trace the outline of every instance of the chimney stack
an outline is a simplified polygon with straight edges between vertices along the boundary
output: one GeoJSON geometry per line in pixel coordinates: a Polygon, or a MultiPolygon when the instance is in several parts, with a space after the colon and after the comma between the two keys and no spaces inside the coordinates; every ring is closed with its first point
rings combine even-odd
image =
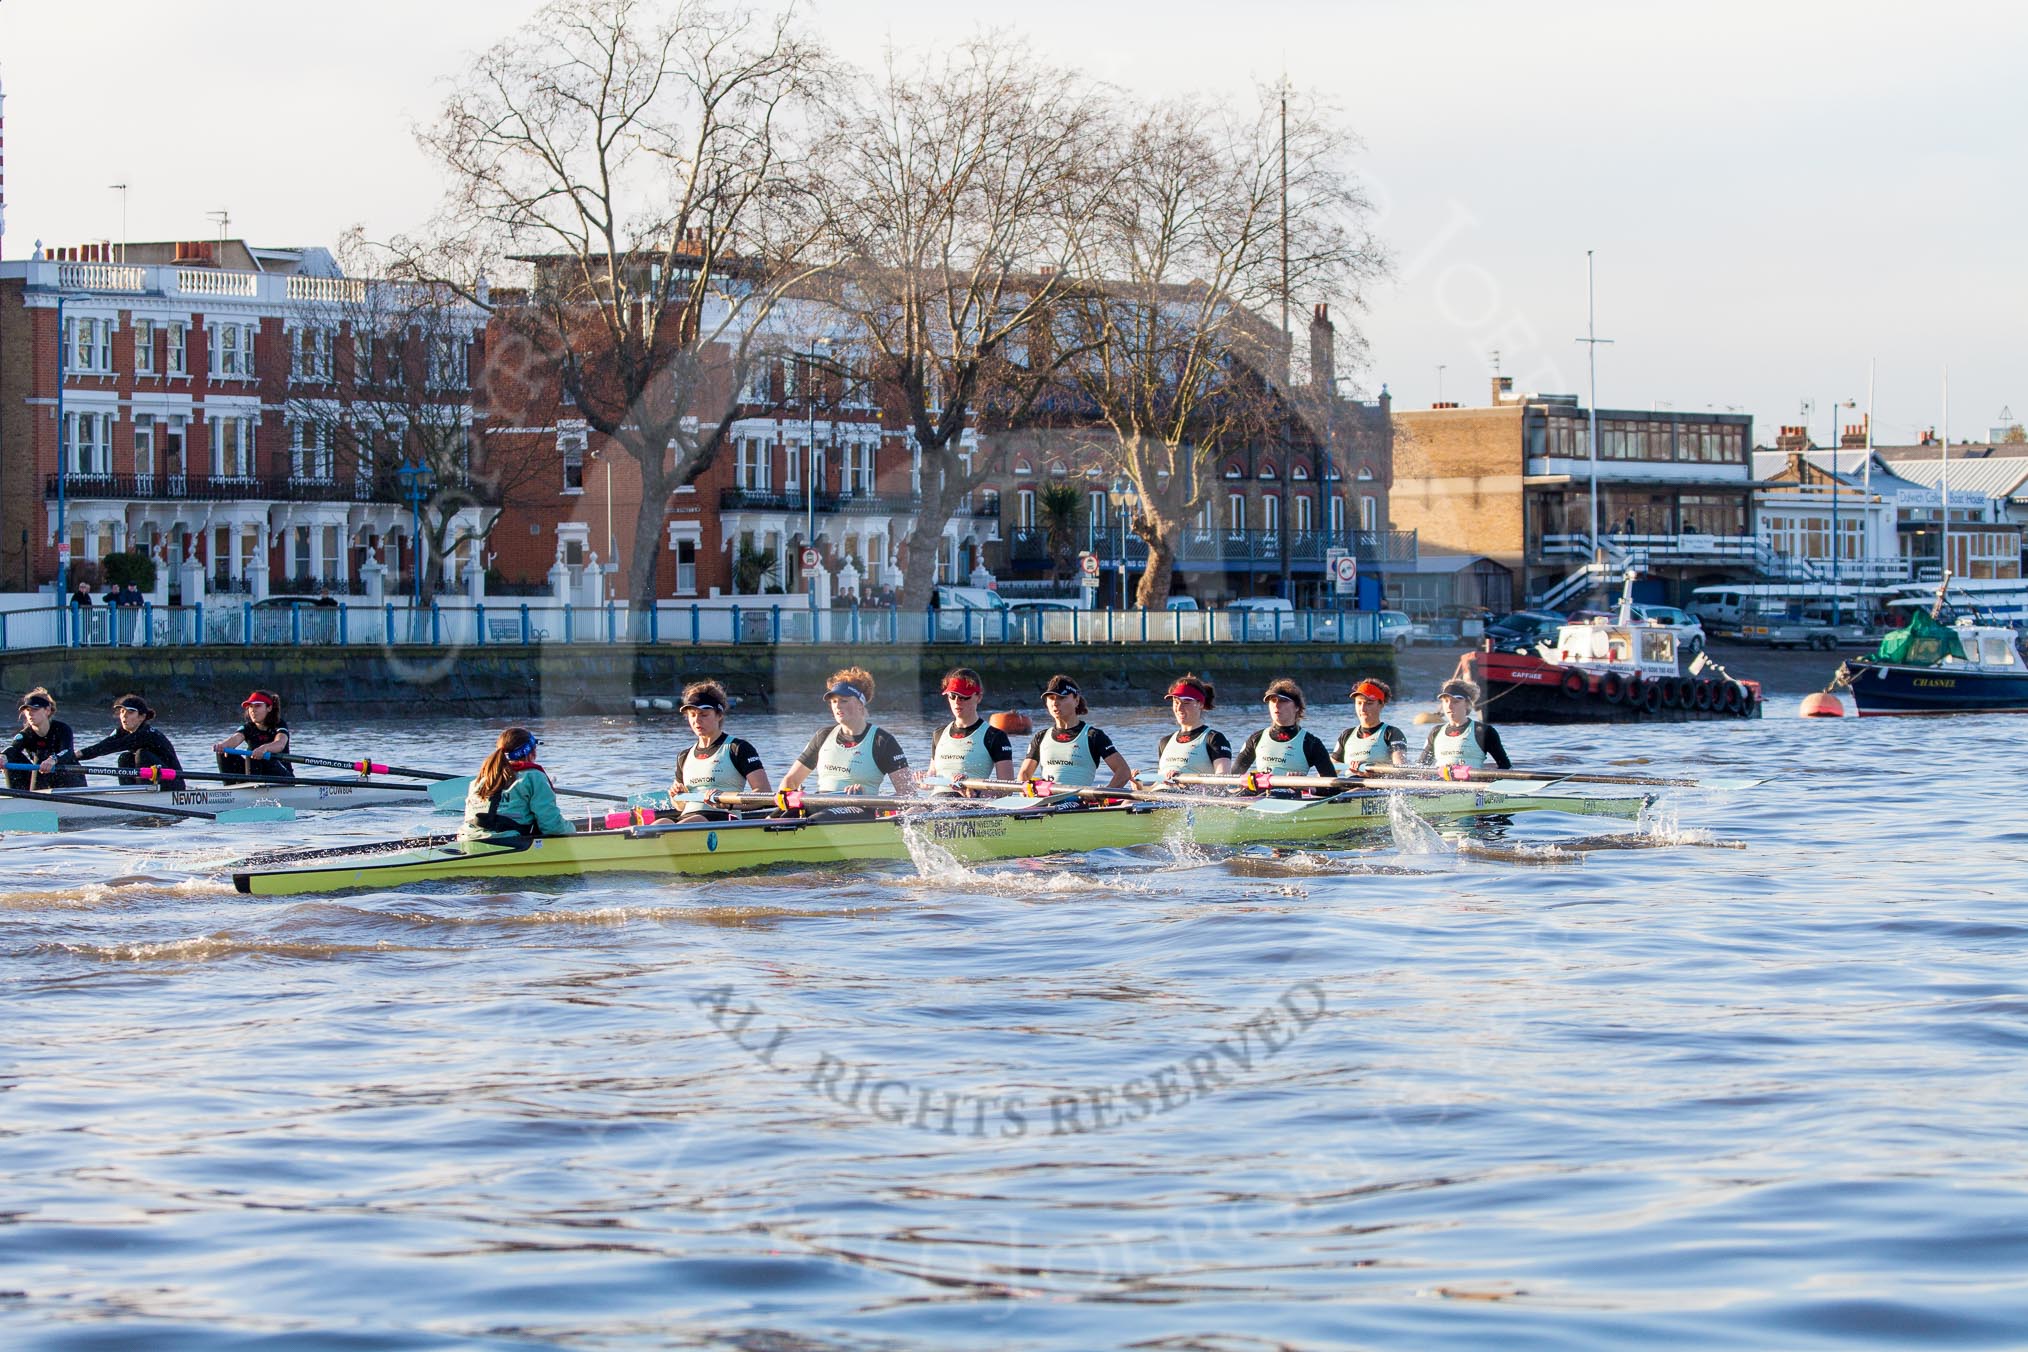
{"type": "Polygon", "coordinates": [[[1491,379],[1491,405],[1497,407],[1513,402],[1513,377],[1504,375],[1494,375],[1491,379]]]}
{"type": "Polygon", "coordinates": [[[1335,329],[1329,318],[1327,303],[1315,304],[1310,330],[1310,369],[1312,391],[1320,397],[1330,398],[1335,390],[1335,329]]]}

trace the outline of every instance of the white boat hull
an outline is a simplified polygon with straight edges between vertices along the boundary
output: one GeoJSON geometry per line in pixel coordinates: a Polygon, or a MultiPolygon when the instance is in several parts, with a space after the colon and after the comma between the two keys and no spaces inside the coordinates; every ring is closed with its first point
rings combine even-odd
{"type": "Polygon", "coordinates": [[[259,806],[284,806],[300,811],[325,811],[401,806],[425,812],[434,810],[427,794],[373,783],[341,786],[282,784],[193,786],[164,791],[149,787],[117,786],[62,789],[63,796],[95,799],[95,806],[22,797],[0,798],[0,831],[6,830],[10,817],[46,818],[52,812],[65,827],[117,822],[147,817],[154,806],[214,812],[259,806]]]}

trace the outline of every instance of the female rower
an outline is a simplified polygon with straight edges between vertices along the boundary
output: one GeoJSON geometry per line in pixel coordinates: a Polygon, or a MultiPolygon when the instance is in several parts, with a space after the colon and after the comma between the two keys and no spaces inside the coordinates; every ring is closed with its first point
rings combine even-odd
{"type": "Polygon", "coordinates": [[[825,695],[836,726],[816,733],[784,776],[781,787],[784,791],[799,789],[814,773],[816,793],[862,795],[878,793],[884,780],[891,780],[897,794],[913,794],[915,787],[914,774],[899,743],[889,732],[871,723],[866,709],[874,694],[874,678],[862,668],[850,667],[832,674],[825,695]]]}
{"type": "Polygon", "coordinates": [[[1330,778],[1338,774],[1327,747],[1318,737],[1299,726],[1307,708],[1302,691],[1294,681],[1284,678],[1271,682],[1262,696],[1271,720],[1268,726],[1250,735],[1233,761],[1232,770],[1237,775],[1259,770],[1272,774],[1311,773],[1330,778]]]}
{"type": "Polygon", "coordinates": [[[1445,767],[1455,765],[1480,768],[1490,761],[1500,769],[1512,768],[1497,730],[1471,715],[1480,695],[1478,687],[1467,679],[1452,679],[1443,683],[1437,695],[1443,721],[1431,731],[1419,762],[1423,766],[1445,767]]]}
{"type": "MultiPolygon", "coordinates": [[[[978,713],[983,694],[983,681],[975,670],[959,667],[945,674],[940,688],[952,715],[950,723],[935,732],[928,774],[933,788],[944,792],[958,778],[994,779],[1012,782],[1014,766],[1011,743],[1005,731],[991,725],[978,713]]],[[[968,797],[971,791],[957,790],[968,797]]]]}
{"type": "Polygon", "coordinates": [[[7,770],[6,786],[17,790],[83,787],[87,780],[77,765],[71,726],[55,719],[56,701],[44,687],[36,687],[21,698],[18,709],[22,727],[5,749],[5,762],[9,765],[34,765],[36,770],[7,770]]]}
{"type": "Polygon", "coordinates": [[[1066,675],[1052,676],[1042,695],[1053,725],[1035,732],[1017,776],[1023,782],[1038,778],[1073,788],[1095,786],[1101,764],[1112,773],[1106,788],[1126,788],[1132,783],[1132,768],[1103,731],[1082,721],[1089,709],[1076,684],[1066,675]]]}
{"type": "Polygon", "coordinates": [[[1406,735],[1401,729],[1381,719],[1382,711],[1392,692],[1387,683],[1365,678],[1350,690],[1358,723],[1341,735],[1336,750],[1336,760],[1355,774],[1368,765],[1407,766],[1406,735]]]}
{"type": "MultiPolygon", "coordinates": [[[[723,686],[714,680],[693,682],[683,689],[681,707],[696,743],[679,754],[669,792],[673,801],[684,795],[694,797],[715,790],[767,792],[771,786],[758,751],[748,742],[725,733],[724,722],[731,701],[723,686]]],[[[731,814],[725,810],[678,802],[682,822],[727,820],[731,814]]]]}
{"type": "Polygon", "coordinates": [[[540,741],[526,729],[515,727],[504,730],[468,789],[461,837],[469,840],[503,833],[533,836],[572,834],[576,829],[561,813],[549,777],[535,758],[540,741]]]}
{"type": "Polygon", "coordinates": [[[257,689],[242,702],[244,721],[238,730],[212,746],[220,773],[252,779],[294,779],[294,767],[287,761],[272,759],[289,751],[290,737],[278,696],[257,689]],[[227,754],[243,747],[245,754],[227,754]]]}
{"type": "MultiPolygon", "coordinates": [[[[151,724],[156,713],[141,695],[131,693],[120,696],[111,706],[119,725],[114,732],[76,753],[79,760],[87,760],[113,752],[119,752],[117,766],[122,769],[164,767],[180,772],[182,768],[173,746],[167,737],[151,724]]],[[[168,789],[168,782],[159,786],[168,789]]]]}
{"type": "Polygon", "coordinates": [[[1208,726],[1204,720],[1204,713],[1215,706],[1215,688],[1211,682],[1188,672],[1171,686],[1166,695],[1178,730],[1164,734],[1158,744],[1157,775],[1167,782],[1182,774],[1224,774],[1229,772],[1232,759],[1230,744],[1224,734],[1208,726]]]}

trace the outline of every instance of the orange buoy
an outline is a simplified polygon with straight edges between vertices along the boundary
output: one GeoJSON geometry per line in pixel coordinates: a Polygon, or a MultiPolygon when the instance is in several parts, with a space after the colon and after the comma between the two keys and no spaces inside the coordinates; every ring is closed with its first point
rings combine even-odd
{"type": "Polygon", "coordinates": [[[1846,716],[1847,711],[1841,698],[1829,692],[1817,692],[1804,697],[1800,707],[1800,716],[1807,718],[1825,717],[1834,718],[1846,716]]]}
{"type": "Polygon", "coordinates": [[[1003,732],[1011,734],[1029,734],[1032,730],[1032,723],[1028,715],[1019,711],[1007,710],[991,714],[989,721],[991,726],[1003,732]]]}

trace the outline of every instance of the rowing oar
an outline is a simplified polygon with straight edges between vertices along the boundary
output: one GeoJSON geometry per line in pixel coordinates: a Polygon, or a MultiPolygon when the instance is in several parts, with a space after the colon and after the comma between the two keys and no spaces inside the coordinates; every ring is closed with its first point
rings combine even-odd
{"type": "MultiPolygon", "coordinates": [[[[351,761],[283,753],[273,757],[288,762],[354,770],[363,775],[392,775],[436,781],[428,790],[433,803],[440,807],[462,807],[472,776],[377,763],[365,758],[351,761]]],[[[552,785],[554,792],[559,795],[630,805],[628,796],[552,785]]]]}
{"type": "Polygon", "coordinates": [[[1004,795],[1020,795],[1011,800],[1002,799],[997,807],[1019,809],[1030,797],[1049,802],[1071,799],[1094,802],[1130,802],[1173,807],[1206,807],[1233,810],[1255,810],[1270,815],[1284,814],[1314,805],[1321,800],[1242,798],[1144,790],[1139,788],[1071,787],[1044,780],[1019,782],[961,778],[953,781],[954,787],[1004,795]]]}
{"type": "Polygon", "coordinates": [[[363,776],[386,775],[441,781],[451,780],[459,777],[451,773],[382,764],[367,758],[352,761],[287,753],[277,754],[255,755],[257,760],[272,755],[273,759],[299,764],[352,770],[363,776]]]}
{"type": "MultiPolygon", "coordinates": [[[[197,771],[181,771],[165,766],[135,767],[106,767],[63,763],[54,771],[41,771],[38,766],[8,763],[1,767],[8,771],[53,774],[63,771],[77,771],[89,775],[117,776],[128,783],[202,781],[271,788],[292,786],[357,788],[362,785],[360,780],[308,778],[268,778],[197,771]]],[[[389,785],[377,785],[376,789],[422,793],[427,790],[423,785],[389,785]]]]}
{"type": "Polygon", "coordinates": [[[1545,783],[1588,783],[1650,787],[1742,787],[1759,781],[1703,781],[1675,778],[1593,775],[1575,772],[1568,773],[1490,770],[1459,765],[1436,768],[1368,766],[1359,775],[1327,776],[1254,771],[1236,775],[1179,775],[1174,778],[1178,783],[1236,787],[1260,793],[1272,788],[1333,789],[1341,790],[1365,787],[1439,787],[1476,781],[1517,781],[1545,783]]]}
{"type": "MultiPolygon", "coordinates": [[[[0,796],[42,803],[56,803],[123,812],[132,815],[164,816],[208,820],[228,824],[295,820],[296,814],[292,808],[275,805],[262,805],[211,812],[154,804],[141,804],[133,800],[111,801],[89,796],[0,788],[0,796]]],[[[18,826],[14,829],[31,829],[18,826]]]]}
{"type": "Polygon", "coordinates": [[[1565,782],[1656,787],[1741,788],[1764,782],[1760,779],[1701,780],[1685,778],[1627,775],[1606,775],[1571,772],[1509,770],[1479,768],[1458,764],[1439,768],[1418,767],[1368,766],[1362,771],[1367,776],[1391,779],[1439,779],[1452,782],[1463,782],[1471,780],[1565,782]]]}
{"type": "MultiPolygon", "coordinates": [[[[432,803],[440,809],[462,810],[472,782],[472,775],[453,778],[446,777],[426,786],[426,791],[432,803]]],[[[552,784],[552,790],[557,795],[630,805],[630,799],[626,796],[597,791],[570,788],[552,784]]]]}

